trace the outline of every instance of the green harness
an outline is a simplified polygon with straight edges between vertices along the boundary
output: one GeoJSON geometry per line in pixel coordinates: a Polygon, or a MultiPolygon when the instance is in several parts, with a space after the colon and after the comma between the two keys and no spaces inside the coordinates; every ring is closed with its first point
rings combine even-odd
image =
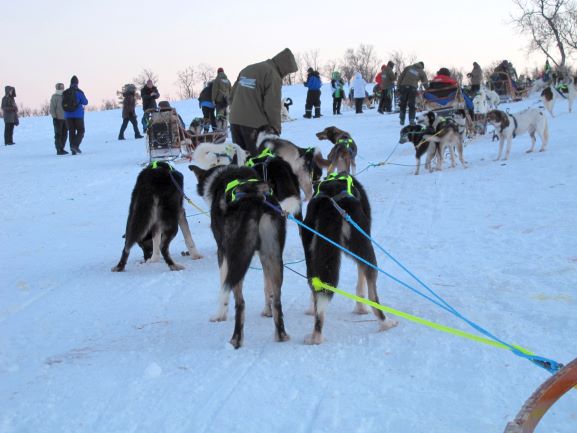
{"type": "Polygon", "coordinates": [[[269,148],[265,148],[260,154],[254,157],[248,159],[244,166],[246,166],[250,168],[252,168],[256,165],[265,163],[267,159],[271,158],[275,158],[275,156],[269,148]]]}
{"type": "Polygon", "coordinates": [[[227,184],[225,190],[225,196],[230,197],[229,201],[232,202],[236,201],[237,199],[241,197],[242,191],[239,191],[239,187],[241,190],[244,185],[250,184],[256,182],[262,182],[260,179],[253,178],[249,179],[243,180],[236,179],[228,183],[227,184]]]}
{"type": "Polygon", "coordinates": [[[328,182],[345,181],[347,185],[346,190],[344,190],[340,193],[330,198],[336,201],[344,197],[355,197],[353,193],[354,184],[353,179],[350,175],[344,175],[337,173],[332,173],[319,183],[317,187],[317,191],[314,197],[325,196],[330,197],[322,192],[321,193],[321,188],[322,184],[326,184],[328,182]]]}
{"type": "Polygon", "coordinates": [[[175,170],[174,169],[171,165],[163,161],[152,161],[148,166],[147,168],[154,169],[160,168],[159,167],[159,163],[165,164],[168,168],[171,171],[175,170]]]}

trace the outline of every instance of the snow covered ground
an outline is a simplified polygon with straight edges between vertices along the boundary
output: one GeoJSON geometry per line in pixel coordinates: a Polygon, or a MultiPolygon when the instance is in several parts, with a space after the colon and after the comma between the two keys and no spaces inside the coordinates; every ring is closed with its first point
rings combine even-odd
{"type": "MultiPolygon", "coordinates": [[[[216,247],[205,215],[189,216],[194,239],[205,258],[194,262],[177,254],[186,248],[180,233],[171,246],[173,255],[187,270],[171,273],[165,263],[141,264],[141,251],[134,247],[125,273],[109,272],[120,256],[131,190],[146,155],[144,140],[116,141],[121,121],[119,110],[87,114],[83,155],[56,157],[50,118],[24,118],[15,133],[16,145],[0,147],[2,166],[0,275],[0,432],[4,433],[317,432],[500,433],[530,395],[550,374],[509,352],[482,345],[401,320],[398,327],[380,334],[372,315],[354,316],[352,301],[336,296],[328,309],[324,345],[311,347],[302,343],[314,323],[304,312],[310,299],[307,281],[287,270],[282,288],[286,328],[292,338],[288,343],[273,342],[273,320],[259,316],[263,303],[261,271],[248,272],[244,288],[247,308],[244,347],[235,352],[228,344],[233,322],[210,323],[218,293],[216,247]]],[[[564,363],[577,357],[577,229],[575,224],[577,172],[575,117],[558,103],[558,117],[550,120],[551,139],[548,152],[528,154],[529,136],[516,138],[509,162],[493,162],[498,146],[485,136],[464,148],[470,166],[413,176],[414,167],[394,165],[368,169],[358,176],[372,200],[374,237],[460,311],[504,340],[564,363]]],[[[385,159],[394,148],[390,163],[413,165],[412,144],[398,145],[398,116],[380,115],[374,109],[357,116],[351,110],[338,117],[330,115],[330,92],[323,90],[323,118],[303,120],[305,89],[299,86],[285,90],[295,103],[290,113],[298,120],[284,125],[283,136],[302,146],[319,145],[326,155],[329,143],[317,141],[314,133],[332,124],[351,132],[359,147],[358,170],[385,159]]],[[[379,291],[383,304],[433,321],[470,331],[464,323],[380,274],[379,291]]],[[[544,418],[539,432],[574,433],[577,429],[577,391],[569,392],[544,418]]],[[[304,258],[296,226],[289,222],[285,262],[304,258]]],[[[352,261],[344,260],[339,287],[354,293],[356,272],[352,261]]],[[[182,163],[186,192],[199,204],[205,205],[195,193],[195,177],[182,163]]],[[[187,123],[200,112],[192,100],[175,104],[187,123]]],[[[379,251],[379,265],[405,281],[411,280],[379,251]]],[[[532,100],[510,105],[513,112],[537,102],[532,100]]],[[[303,262],[290,266],[305,273],[303,262]]]]}

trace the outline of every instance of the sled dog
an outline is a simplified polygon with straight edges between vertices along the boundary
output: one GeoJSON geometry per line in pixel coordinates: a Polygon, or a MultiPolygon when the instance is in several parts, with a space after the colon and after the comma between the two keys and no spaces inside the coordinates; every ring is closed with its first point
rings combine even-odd
{"type": "Polygon", "coordinates": [[[333,171],[340,172],[344,171],[354,175],[356,172],[356,165],[357,145],[348,132],[339,129],[333,126],[331,126],[316,134],[316,135],[319,140],[327,140],[333,143],[333,147],[327,156],[329,163],[328,174],[333,171]]]}
{"type": "Polygon", "coordinates": [[[174,262],[170,255],[169,248],[170,243],[176,235],[180,225],[188,251],[192,259],[198,259],[202,257],[196,247],[192,238],[183,207],[183,175],[174,169],[167,162],[154,162],[140,172],[132,193],[125,235],[125,243],[120,260],[112,270],[114,272],[124,271],[131,248],[137,243],[142,248],[145,260],[151,262],[158,261],[161,254],[171,270],[181,270],[185,267],[174,262]]]}
{"type": "Polygon", "coordinates": [[[283,279],[283,261],[282,257],[286,234],[285,220],[278,211],[279,203],[270,193],[270,186],[259,178],[252,168],[229,165],[216,167],[206,170],[192,165],[188,167],[195,173],[198,180],[197,190],[211,208],[211,227],[217,246],[217,254],[221,280],[218,311],[211,321],[224,321],[227,317],[229,294],[232,290],[235,300],[235,323],[233,335],[230,341],[231,345],[237,349],[243,345],[244,331],[245,304],[242,291],[243,281],[254,254],[258,251],[264,274],[265,292],[268,296],[265,302],[272,311],[276,330],[275,335],[277,341],[285,341],[289,339],[284,327],[281,299],[281,287],[283,279]]]}
{"type": "Polygon", "coordinates": [[[539,135],[542,144],[539,152],[545,151],[547,147],[549,136],[547,120],[545,116],[541,110],[534,108],[528,108],[518,113],[510,114],[500,110],[492,110],[487,115],[487,122],[491,124],[495,127],[495,132],[499,138],[499,151],[495,161],[499,160],[501,157],[505,141],[507,141],[507,148],[503,160],[507,160],[510,154],[512,139],[527,132],[530,134],[532,144],[527,153],[534,152],[536,140],[535,134],[539,135]]]}
{"type": "Polygon", "coordinates": [[[554,112],[554,107],[557,100],[561,100],[566,99],[568,103],[568,110],[570,114],[572,111],[572,106],[574,101],[577,96],[577,89],[573,81],[573,80],[563,83],[566,87],[566,93],[561,89],[559,89],[552,84],[546,87],[541,93],[541,99],[545,107],[552,117],[555,117],[554,112]]]}
{"type": "Polygon", "coordinates": [[[241,147],[236,144],[228,143],[217,144],[213,143],[201,143],[196,148],[193,155],[193,160],[195,161],[196,165],[206,170],[213,167],[235,163],[240,166],[245,164],[246,160],[246,152],[241,147]]]}
{"type": "MultiPolygon", "coordinates": [[[[366,233],[371,234],[371,212],[369,202],[363,187],[356,179],[346,173],[331,173],[317,185],[316,194],[308,204],[306,217],[304,223],[321,234],[335,241],[368,262],[376,266],[376,258],[371,242],[347,222],[335,207],[335,203],[344,210],[366,233]]],[[[310,231],[304,229],[301,236],[304,249],[307,268],[307,275],[313,296],[314,322],[313,332],[305,341],[309,344],[320,344],[323,339],[322,332],[327,306],[333,295],[331,291],[324,290],[316,291],[312,284],[312,278],[317,277],[323,282],[334,287],[338,287],[341,261],[341,250],[329,243],[310,231]]],[[[366,285],[368,288],[368,296],[371,301],[379,303],[376,284],[378,271],[355,258],[359,275],[356,290],[358,296],[366,296],[366,285]]],[[[396,321],[386,318],[381,310],[372,309],[379,322],[379,330],[383,331],[397,325],[396,321]]],[[[366,314],[367,310],[364,304],[357,303],[354,311],[359,314],[366,314]]]]}
{"type": "Polygon", "coordinates": [[[259,154],[268,149],[275,155],[281,158],[289,164],[294,174],[298,180],[299,187],[304,192],[306,201],[311,199],[313,191],[312,182],[318,179],[322,176],[322,167],[327,165],[327,161],[323,158],[319,149],[315,148],[304,149],[287,140],[281,138],[277,135],[267,130],[259,131],[256,144],[259,154]]]}

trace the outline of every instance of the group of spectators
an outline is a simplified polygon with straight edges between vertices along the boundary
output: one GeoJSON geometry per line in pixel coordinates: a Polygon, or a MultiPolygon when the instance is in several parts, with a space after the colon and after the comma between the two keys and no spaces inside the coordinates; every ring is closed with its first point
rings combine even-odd
{"type": "MultiPolygon", "coordinates": [[[[233,141],[251,154],[256,154],[256,140],[258,131],[264,128],[281,133],[281,94],[283,78],[299,69],[291,49],[286,48],[271,59],[250,65],[241,70],[233,87],[222,68],[218,68],[215,79],[207,83],[199,97],[199,104],[203,114],[204,133],[211,127],[215,131],[217,127],[216,118],[226,117],[230,107],[230,128],[233,141]]],[[[376,92],[379,96],[378,113],[392,112],[393,90],[396,83],[399,94],[400,124],[404,125],[407,109],[409,122],[414,123],[416,113],[415,102],[419,83],[431,89],[458,85],[447,69],[442,67],[429,84],[424,68],[424,63],[420,62],[407,66],[398,76],[393,61],[389,61],[376,76],[376,92]]],[[[68,137],[70,141],[70,149],[73,154],[81,153],[80,146],[84,133],[84,107],[88,102],[84,94],[78,87],[78,77],[72,76],[69,89],[65,90],[63,83],[58,83],[50,104],[50,113],[53,119],[56,151],[58,155],[68,154],[64,148],[68,137]],[[63,103],[72,94],[76,104],[63,103]]],[[[309,67],[305,84],[307,90],[304,118],[321,117],[321,80],[318,72],[309,67]]],[[[124,141],[124,133],[130,121],[133,127],[135,138],[141,138],[135,110],[136,102],[136,86],[128,85],[123,88],[122,123],[118,138],[124,141]]],[[[16,95],[15,89],[7,85],[2,103],[5,126],[5,145],[13,144],[13,127],[18,124],[18,110],[14,99],[16,95]]],[[[157,109],[158,89],[149,79],[140,91],[144,113],[142,120],[143,129],[146,133],[149,111],[157,109]]],[[[331,77],[334,116],[341,114],[341,105],[345,95],[345,83],[339,72],[335,70],[331,77]]],[[[351,82],[351,95],[354,100],[357,113],[362,113],[362,107],[366,94],[366,83],[359,72],[351,82]]],[[[482,70],[475,61],[469,75],[473,92],[478,90],[482,80],[482,70]]]]}

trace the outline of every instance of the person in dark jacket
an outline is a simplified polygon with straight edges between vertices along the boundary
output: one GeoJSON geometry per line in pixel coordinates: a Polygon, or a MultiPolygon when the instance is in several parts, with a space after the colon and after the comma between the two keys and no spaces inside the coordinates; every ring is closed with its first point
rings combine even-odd
{"type": "Polygon", "coordinates": [[[471,92],[475,94],[480,91],[480,86],[482,82],[483,78],[483,72],[480,66],[477,62],[473,62],[473,70],[466,75],[470,79],[471,85],[471,92]]]}
{"type": "Polygon", "coordinates": [[[146,83],[146,84],[141,90],[141,96],[143,105],[143,109],[144,113],[142,119],[143,131],[146,132],[148,122],[149,114],[146,113],[146,110],[151,109],[156,109],[157,107],[156,99],[160,98],[158,90],[150,78],[146,83]]]}
{"type": "Polygon", "coordinates": [[[74,155],[82,153],[79,147],[83,139],[85,131],[84,116],[84,107],[89,103],[83,91],[78,88],[79,81],[77,77],[73,76],[71,79],[69,89],[74,91],[76,99],[77,105],[76,109],[73,111],[65,111],[64,114],[68,130],[71,153],[74,155]]]}
{"type": "Polygon", "coordinates": [[[232,140],[252,155],[257,156],[256,143],[258,130],[263,127],[269,128],[281,134],[282,81],[284,77],[299,70],[295,59],[290,49],[286,48],[271,59],[245,67],[239,74],[231,93],[230,118],[232,140]]]}
{"type": "Polygon", "coordinates": [[[217,70],[217,76],[214,80],[212,88],[212,101],[215,105],[216,111],[216,119],[224,119],[226,125],[227,110],[232,86],[225,73],[223,68],[219,67],[217,70]]]}
{"type": "Polygon", "coordinates": [[[419,62],[406,67],[402,72],[398,79],[398,87],[400,95],[399,110],[400,108],[400,124],[404,126],[407,106],[409,110],[409,122],[414,125],[416,110],[416,97],[419,80],[425,88],[428,84],[428,80],[425,72],[424,71],[424,62],[419,62]]]}
{"type": "Polygon", "coordinates": [[[136,104],[136,89],[134,85],[126,85],[123,89],[123,105],[122,114],[123,122],[119,133],[118,140],[125,140],[124,133],[127,127],[129,122],[132,123],[135,139],[143,138],[139,131],[135,110],[136,104]]]}
{"type": "Polygon", "coordinates": [[[345,95],[344,88],[345,83],[341,76],[340,72],[334,71],[332,74],[331,84],[333,101],[333,115],[341,115],[341,107],[342,101],[345,95]]]}
{"type": "Polygon", "coordinates": [[[386,65],[382,65],[381,73],[377,75],[377,81],[380,93],[380,97],[378,109],[377,111],[382,114],[385,112],[392,112],[392,98],[394,85],[397,75],[394,71],[395,62],[389,61],[386,65]]]}
{"type": "Polygon", "coordinates": [[[16,104],[15,99],[16,95],[15,88],[10,86],[5,86],[5,96],[2,98],[1,107],[3,114],[4,124],[5,122],[4,137],[5,145],[11,145],[15,144],[13,140],[13,133],[14,127],[19,124],[18,115],[18,108],[16,104]]]}
{"type": "Polygon", "coordinates": [[[53,119],[54,134],[55,144],[57,155],[65,155],[69,153],[64,149],[67,141],[67,137],[68,133],[66,125],[65,115],[62,106],[62,95],[65,87],[63,83],[57,83],[55,87],[56,91],[52,96],[50,102],[50,114],[53,119]]]}
{"type": "Polygon", "coordinates": [[[209,132],[209,128],[211,125],[213,133],[217,129],[215,113],[215,104],[212,98],[214,81],[209,81],[201,92],[198,99],[200,108],[201,108],[203,115],[203,129],[205,133],[209,132]]]}
{"type": "Polygon", "coordinates": [[[320,91],[322,85],[319,72],[314,70],[310,66],[307,71],[307,79],[303,86],[308,88],[306,101],[305,106],[305,113],[302,117],[311,119],[312,113],[312,109],[314,106],[315,112],[314,117],[317,118],[321,117],[320,109],[321,101],[320,102],[321,89],[320,91]]]}

